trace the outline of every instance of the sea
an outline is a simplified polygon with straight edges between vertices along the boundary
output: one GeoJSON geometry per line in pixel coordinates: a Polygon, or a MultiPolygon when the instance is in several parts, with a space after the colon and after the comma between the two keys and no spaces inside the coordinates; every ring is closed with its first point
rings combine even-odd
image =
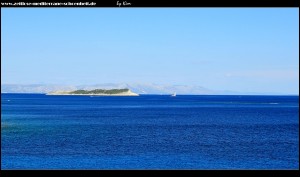
{"type": "Polygon", "coordinates": [[[233,96],[225,95],[178,95],[174,97],[166,95],[116,96],[60,96],[40,94],[15,94],[1,93],[1,169],[142,169],[198,169],[202,170],[213,169],[299,169],[299,96],[253,96],[237,95],[233,96]]]}

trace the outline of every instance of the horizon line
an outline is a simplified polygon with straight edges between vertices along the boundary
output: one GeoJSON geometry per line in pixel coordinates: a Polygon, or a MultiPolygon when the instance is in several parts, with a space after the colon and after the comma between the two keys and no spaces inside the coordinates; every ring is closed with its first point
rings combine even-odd
{"type": "MultiPolygon", "coordinates": [[[[299,94],[178,94],[178,93],[175,95],[180,96],[299,96],[299,94]]],[[[1,94],[48,94],[46,93],[30,92],[1,92],[1,94]]],[[[143,93],[139,93],[139,95],[159,95],[163,96],[168,95],[172,95],[170,94],[150,94],[152,93],[147,94],[143,93]]],[[[75,94],[74,96],[76,96],[75,94]]]]}
{"type": "MultiPolygon", "coordinates": [[[[176,94],[183,95],[272,95],[284,95],[282,96],[289,95],[299,95],[299,90],[295,93],[286,93],[263,91],[255,91],[251,92],[247,91],[239,91],[226,89],[222,90],[209,88],[204,86],[193,84],[190,85],[186,84],[167,84],[147,83],[127,83],[123,82],[125,83],[105,83],[85,84],[56,84],[52,83],[48,84],[43,83],[37,84],[19,84],[15,83],[13,84],[5,83],[1,83],[1,87],[5,85],[10,85],[29,86],[33,86],[37,85],[46,86],[54,85],[61,86],[71,86],[75,87],[82,86],[93,86],[111,84],[116,84],[116,85],[120,84],[124,84],[127,86],[131,87],[132,84],[142,84],[151,85],[170,86],[192,86],[201,87],[205,89],[207,89],[213,92],[220,92],[220,94],[217,93],[213,94],[201,94],[203,93],[195,94],[180,94],[180,91],[176,94]],[[227,94],[226,93],[226,92],[232,92],[227,94]]],[[[2,92],[1,88],[1,93],[30,93],[28,92],[2,92]]],[[[165,93],[160,93],[156,94],[155,92],[155,95],[168,95],[168,93],[164,92],[165,93]]],[[[43,93],[41,92],[29,92],[32,93],[43,93]]],[[[128,89],[130,89],[127,87],[123,87],[128,89]]],[[[138,94],[143,94],[142,92],[138,94]]],[[[148,93],[151,94],[153,93],[148,93]]]]}

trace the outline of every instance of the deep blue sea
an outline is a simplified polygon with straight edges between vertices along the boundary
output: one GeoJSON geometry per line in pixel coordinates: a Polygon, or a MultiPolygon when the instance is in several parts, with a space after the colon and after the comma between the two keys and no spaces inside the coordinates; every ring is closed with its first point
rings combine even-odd
{"type": "Polygon", "coordinates": [[[1,169],[8,169],[299,169],[299,96],[196,96],[180,95],[173,97],[166,95],[144,95],[137,97],[121,97],[101,96],[97,97],[83,96],[49,96],[42,94],[1,94],[1,169]]]}

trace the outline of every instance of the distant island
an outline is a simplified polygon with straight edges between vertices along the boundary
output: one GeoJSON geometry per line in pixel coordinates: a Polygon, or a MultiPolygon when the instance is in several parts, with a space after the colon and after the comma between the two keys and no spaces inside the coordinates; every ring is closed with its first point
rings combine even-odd
{"type": "Polygon", "coordinates": [[[50,92],[45,95],[91,95],[108,96],[139,96],[138,94],[134,93],[128,89],[126,88],[124,89],[111,89],[107,90],[103,89],[87,90],[83,90],[67,91],[60,91],[50,92]]]}

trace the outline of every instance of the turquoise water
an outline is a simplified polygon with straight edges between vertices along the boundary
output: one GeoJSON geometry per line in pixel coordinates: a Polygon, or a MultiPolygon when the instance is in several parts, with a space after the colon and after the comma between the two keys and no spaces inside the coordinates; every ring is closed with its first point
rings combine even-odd
{"type": "Polygon", "coordinates": [[[193,96],[181,95],[174,97],[159,95],[147,95],[136,97],[113,97],[65,96],[49,96],[41,94],[1,94],[1,169],[8,169],[299,169],[299,96],[193,96]]]}

